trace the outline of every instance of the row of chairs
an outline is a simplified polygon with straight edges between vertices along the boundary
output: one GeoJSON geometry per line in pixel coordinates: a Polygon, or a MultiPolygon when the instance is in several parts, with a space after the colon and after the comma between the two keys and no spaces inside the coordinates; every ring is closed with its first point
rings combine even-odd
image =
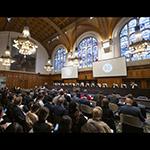
{"type": "MultiPolygon", "coordinates": [[[[123,133],[143,133],[145,128],[145,124],[137,117],[125,114],[120,114],[120,117],[119,115],[120,119],[119,124],[121,129],[123,133]]],[[[89,105],[81,104],[79,106],[81,111],[82,111],[84,115],[88,117],[92,117],[92,113],[93,107],[87,106],[89,105]]],[[[113,103],[109,103],[109,107],[113,112],[115,115],[117,112],[119,107],[117,107],[119,106],[113,103]]],[[[96,102],[95,104],[94,101],[90,101],[92,102],[94,106],[96,106],[96,102]]]]}
{"type": "MultiPolygon", "coordinates": [[[[91,106],[89,106],[85,104],[80,104],[80,109],[83,112],[87,114],[92,114],[93,107],[95,107],[96,106],[96,102],[95,101],[90,101],[91,104],[91,106]],[[91,107],[92,106],[92,107],[91,107]]],[[[114,114],[118,111],[118,105],[113,103],[109,103],[109,108],[113,111],[114,114]]]]}

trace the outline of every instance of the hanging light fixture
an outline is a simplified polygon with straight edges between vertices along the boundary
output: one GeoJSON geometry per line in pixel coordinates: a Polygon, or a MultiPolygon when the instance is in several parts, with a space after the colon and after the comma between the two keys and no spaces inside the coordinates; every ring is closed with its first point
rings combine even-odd
{"type": "Polygon", "coordinates": [[[47,72],[51,72],[53,69],[51,62],[51,61],[50,57],[47,62],[47,64],[45,64],[44,68],[47,72]]]}
{"type": "Polygon", "coordinates": [[[74,52],[70,51],[68,54],[67,59],[68,59],[67,66],[79,66],[79,62],[81,58],[81,57],[78,56],[78,52],[77,47],[76,47],[74,52]]]}
{"type": "MultiPolygon", "coordinates": [[[[68,54],[68,65],[74,66],[78,66],[79,68],[79,62],[81,59],[81,58],[78,54],[78,48],[76,44],[75,46],[75,50],[74,51],[70,51],[68,54]]],[[[75,33],[78,31],[77,30],[77,25],[75,25],[75,33]]],[[[76,37],[76,33],[75,35],[75,39],[76,37]]]]}
{"type": "Polygon", "coordinates": [[[150,40],[148,39],[144,39],[142,36],[142,32],[140,30],[139,17],[135,18],[137,19],[137,23],[135,27],[135,40],[136,38],[135,42],[132,42],[129,46],[129,52],[132,57],[135,53],[136,54],[141,58],[143,57],[143,53],[148,54],[149,52],[150,51],[146,49],[149,47],[150,47],[150,40]]]}
{"type": "Polygon", "coordinates": [[[18,49],[20,54],[24,55],[24,57],[27,57],[25,56],[33,54],[37,51],[36,50],[38,47],[33,40],[31,40],[29,28],[28,26],[25,26],[23,30],[22,35],[20,36],[16,39],[14,41],[15,44],[13,46],[18,49]]]}
{"type": "Polygon", "coordinates": [[[8,39],[7,48],[6,46],[5,54],[0,57],[0,62],[2,62],[2,65],[5,66],[10,66],[12,62],[13,63],[16,61],[12,59],[9,46],[9,43],[10,31],[8,35],[8,39]]]}
{"type": "Polygon", "coordinates": [[[73,52],[71,50],[69,53],[68,51],[67,58],[66,62],[64,66],[73,66],[73,52]]]}
{"type": "Polygon", "coordinates": [[[78,48],[76,46],[75,49],[73,56],[73,63],[75,66],[79,66],[79,62],[81,59],[82,58],[78,56],[78,48]]]}

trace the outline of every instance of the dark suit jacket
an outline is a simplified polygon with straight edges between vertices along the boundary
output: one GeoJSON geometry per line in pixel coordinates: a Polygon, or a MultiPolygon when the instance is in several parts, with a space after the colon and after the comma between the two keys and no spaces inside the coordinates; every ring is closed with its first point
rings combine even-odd
{"type": "Polygon", "coordinates": [[[22,111],[18,106],[14,105],[13,108],[14,121],[18,122],[19,124],[23,126],[25,133],[27,131],[28,133],[29,127],[26,121],[26,117],[22,111]]]}
{"type": "Polygon", "coordinates": [[[14,118],[15,116],[16,121],[24,121],[25,120],[25,116],[23,112],[22,111],[18,106],[14,105],[13,109],[14,113],[14,118]]]}
{"type": "Polygon", "coordinates": [[[121,106],[119,109],[119,114],[123,113],[124,114],[132,115],[136,117],[139,117],[142,122],[146,121],[145,120],[141,112],[140,108],[136,107],[137,106],[123,105],[125,106],[121,106]]]}
{"type": "Polygon", "coordinates": [[[114,133],[116,133],[116,128],[114,120],[115,118],[114,119],[114,115],[112,111],[112,110],[109,109],[109,106],[108,108],[106,107],[102,107],[103,111],[102,119],[112,130],[113,128],[114,133]]]}
{"type": "Polygon", "coordinates": [[[33,131],[34,133],[41,132],[45,132],[50,133],[51,132],[51,128],[48,124],[44,122],[38,122],[40,121],[36,122],[33,126],[33,131]]]}
{"type": "Polygon", "coordinates": [[[53,113],[55,106],[56,105],[51,104],[48,102],[46,102],[44,106],[45,107],[47,107],[49,109],[50,113],[53,113]]]}
{"type": "Polygon", "coordinates": [[[55,105],[53,109],[54,115],[57,116],[62,116],[66,114],[67,113],[65,108],[61,105],[55,105]]]}
{"type": "Polygon", "coordinates": [[[119,99],[115,96],[108,96],[109,101],[112,103],[118,104],[119,103],[119,99]]]}

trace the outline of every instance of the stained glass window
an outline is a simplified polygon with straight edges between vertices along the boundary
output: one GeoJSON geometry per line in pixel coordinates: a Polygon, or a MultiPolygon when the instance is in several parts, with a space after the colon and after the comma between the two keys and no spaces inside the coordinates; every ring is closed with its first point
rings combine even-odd
{"type": "Polygon", "coordinates": [[[81,59],[79,63],[79,68],[85,68],[92,67],[92,63],[96,61],[98,58],[98,42],[96,38],[91,36],[88,36],[81,40],[77,47],[78,49],[78,56],[82,58],[81,59]]]}
{"type": "MultiPolygon", "coordinates": [[[[135,54],[130,51],[132,50],[129,50],[129,46],[133,41],[133,44],[136,40],[135,31],[135,27],[137,23],[137,19],[133,18],[135,19],[130,20],[128,23],[123,26],[120,32],[120,36],[119,34],[120,40],[120,44],[121,56],[125,56],[127,59],[127,61],[134,61],[144,59],[150,59],[150,47],[148,46],[145,50],[145,51],[139,54],[135,53],[135,54]]],[[[140,16],[139,21],[140,30],[142,34],[142,38],[146,40],[150,40],[150,17],[141,17],[140,16]]]]}
{"type": "Polygon", "coordinates": [[[65,62],[66,62],[66,58],[67,50],[65,48],[61,47],[60,47],[56,50],[54,58],[54,71],[56,72],[60,72],[62,68],[63,67],[65,62]]]}

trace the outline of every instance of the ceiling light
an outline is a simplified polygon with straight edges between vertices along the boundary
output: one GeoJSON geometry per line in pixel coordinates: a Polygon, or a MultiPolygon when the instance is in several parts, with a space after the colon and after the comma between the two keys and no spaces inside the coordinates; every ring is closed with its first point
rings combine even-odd
{"type": "Polygon", "coordinates": [[[8,41],[7,46],[5,52],[5,54],[0,57],[0,62],[2,62],[2,65],[6,66],[10,66],[12,62],[13,63],[16,61],[12,59],[11,54],[9,48],[9,42],[10,32],[8,35],[8,41]]]}
{"type": "Polygon", "coordinates": [[[33,40],[31,40],[30,36],[29,27],[27,26],[25,26],[23,32],[22,31],[22,36],[21,36],[14,40],[14,44],[15,43],[13,46],[18,49],[20,54],[24,55],[26,58],[26,55],[30,55],[36,52],[36,50],[38,47],[33,40]]]}
{"type": "Polygon", "coordinates": [[[90,21],[91,20],[95,17],[90,17],[90,21]]]}
{"type": "Polygon", "coordinates": [[[51,62],[51,61],[50,57],[47,62],[47,64],[45,64],[44,68],[47,72],[51,72],[53,69],[51,62]]]}
{"type": "Polygon", "coordinates": [[[137,18],[137,25],[135,27],[135,38],[136,38],[135,42],[132,42],[129,46],[129,52],[127,52],[131,55],[129,56],[132,57],[135,55],[133,54],[137,54],[139,58],[143,58],[143,54],[147,55],[149,52],[150,51],[146,48],[150,47],[150,40],[148,39],[143,39],[142,34],[142,32],[140,30],[139,18],[137,18]]]}

